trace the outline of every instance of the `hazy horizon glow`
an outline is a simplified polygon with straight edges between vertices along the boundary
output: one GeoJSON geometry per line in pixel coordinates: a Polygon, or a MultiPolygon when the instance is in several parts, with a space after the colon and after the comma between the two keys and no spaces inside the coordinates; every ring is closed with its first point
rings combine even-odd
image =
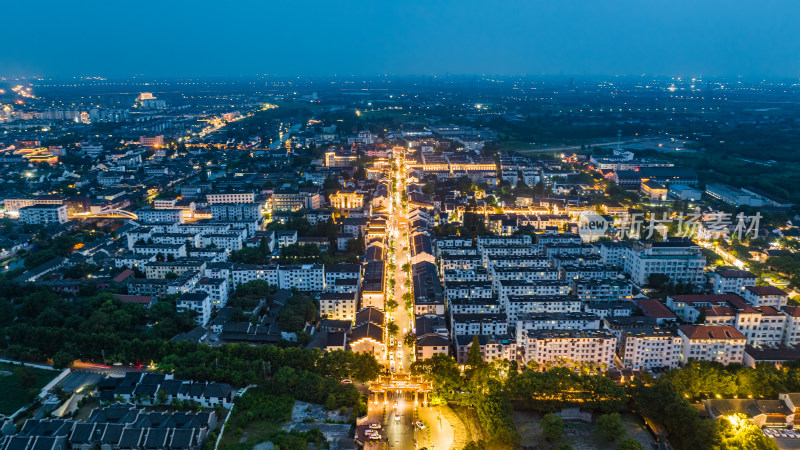
{"type": "Polygon", "coordinates": [[[172,76],[242,76],[265,74],[288,76],[449,74],[546,75],[601,75],[628,74],[730,76],[800,78],[800,8],[794,0],[766,0],[762,2],[626,0],[601,2],[585,0],[567,2],[523,1],[491,2],[471,0],[409,1],[391,3],[359,0],[335,2],[314,0],[293,2],[242,0],[237,2],[171,1],[102,2],[95,0],[76,2],[44,1],[33,3],[14,0],[6,5],[5,42],[0,48],[0,76],[172,76]]]}

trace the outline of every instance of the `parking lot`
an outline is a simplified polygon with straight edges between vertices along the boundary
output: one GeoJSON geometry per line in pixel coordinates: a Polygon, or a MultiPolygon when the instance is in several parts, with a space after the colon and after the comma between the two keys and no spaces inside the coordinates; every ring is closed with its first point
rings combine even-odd
{"type": "Polygon", "coordinates": [[[795,431],[777,428],[769,428],[764,430],[763,429],[764,434],[769,437],[774,439],[780,448],[785,449],[800,449],[800,430],[795,431]],[[783,431],[784,436],[779,435],[783,431]],[[795,437],[788,437],[790,436],[797,436],[795,437]]]}

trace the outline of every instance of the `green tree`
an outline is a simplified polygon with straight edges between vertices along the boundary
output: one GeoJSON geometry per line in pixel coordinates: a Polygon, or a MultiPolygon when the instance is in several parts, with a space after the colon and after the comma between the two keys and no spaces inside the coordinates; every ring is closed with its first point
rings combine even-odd
{"type": "Polygon", "coordinates": [[[450,401],[456,399],[456,393],[462,389],[463,383],[461,373],[455,360],[451,356],[443,354],[435,354],[431,358],[414,361],[411,365],[411,372],[415,375],[422,375],[427,379],[432,382],[433,388],[432,397],[434,401],[450,401]]]}
{"type": "Polygon", "coordinates": [[[546,440],[552,443],[554,443],[560,440],[563,434],[565,426],[562,418],[554,414],[550,413],[545,415],[540,422],[542,433],[546,440]]]}
{"type": "Polygon", "coordinates": [[[416,335],[412,333],[410,333],[403,337],[403,344],[409,349],[413,349],[416,344],[416,335]]]}
{"type": "Polygon", "coordinates": [[[71,365],[75,358],[72,354],[64,351],[58,351],[53,357],[53,367],[57,369],[63,369],[71,365]]]}
{"type": "Polygon", "coordinates": [[[717,440],[719,449],[731,449],[776,450],[780,448],[775,441],[762,433],[758,426],[754,425],[744,414],[736,414],[725,417],[719,421],[717,440]]]}
{"type": "Polygon", "coordinates": [[[474,335],[472,342],[467,355],[466,364],[470,369],[470,370],[474,370],[478,369],[484,365],[484,363],[481,352],[481,348],[478,335],[474,335]]]}
{"type": "Polygon", "coordinates": [[[619,413],[603,414],[598,418],[595,425],[598,433],[607,441],[611,442],[624,435],[625,433],[625,429],[621,417],[619,413]]]}
{"type": "Polygon", "coordinates": [[[620,441],[615,448],[615,450],[643,450],[643,446],[636,440],[632,438],[625,438],[620,441]]]}
{"type": "Polygon", "coordinates": [[[31,367],[25,366],[20,366],[15,368],[13,372],[16,378],[19,385],[24,389],[28,390],[34,388],[36,385],[37,379],[36,375],[34,371],[31,367]]]}

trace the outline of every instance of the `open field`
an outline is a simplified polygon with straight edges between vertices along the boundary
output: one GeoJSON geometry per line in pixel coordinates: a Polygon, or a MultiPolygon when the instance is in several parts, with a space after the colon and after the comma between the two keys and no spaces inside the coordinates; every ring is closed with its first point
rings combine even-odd
{"type": "MultiPolygon", "coordinates": [[[[615,447],[616,443],[609,443],[595,433],[593,424],[577,421],[565,421],[565,431],[561,442],[567,443],[575,450],[601,450],[615,447]]],[[[543,416],[542,414],[523,411],[515,411],[513,418],[523,445],[546,448],[550,445],[542,436],[539,421],[543,416]]],[[[642,444],[643,448],[649,448],[654,441],[648,430],[644,427],[644,423],[638,416],[631,414],[623,414],[622,418],[626,431],[626,437],[634,438],[642,444]]]]}
{"type": "Polygon", "coordinates": [[[12,414],[20,408],[34,399],[42,387],[44,386],[59,374],[59,371],[54,371],[14,365],[6,363],[0,363],[0,406],[0,414],[8,415],[12,414]],[[27,372],[27,375],[19,372],[21,371],[27,372]]]}

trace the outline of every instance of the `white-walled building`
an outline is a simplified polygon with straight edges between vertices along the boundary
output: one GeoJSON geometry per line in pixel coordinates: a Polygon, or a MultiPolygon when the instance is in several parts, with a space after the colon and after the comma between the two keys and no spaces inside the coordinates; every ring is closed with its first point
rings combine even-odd
{"type": "MultiPolygon", "coordinates": [[[[479,344],[481,349],[481,356],[483,361],[489,363],[498,360],[517,361],[517,350],[516,339],[508,335],[497,336],[493,335],[478,335],[479,344]]],[[[455,337],[455,351],[458,364],[465,364],[470,350],[473,344],[474,336],[470,335],[459,335],[455,337]]]]}
{"type": "Polygon", "coordinates": [[[656,328],[627,329],[621,336],[618,352],[619,361],[623,368],[630,368],[638,370],[667,369],[679,367],[683,339],[673,332],[656,328]]]}
{"type": "Polygon", "coordinates": [[[229,295],[229,291],[228,280],[225,278],[215,278],[203,277],[197,282],[196,287],[197,291],[202,291],[208,294],[213,308],[217,309],[225,307],[227,303],[229,295]]]}
{"type": "Polygon", "coordinates": [[[782,312],[785,316],[785,323],[783,333],[782,343],[785,345],[796,345],[800,344],[800,307],[796,306],[786,306],[782,308],[782,312]]]}
{"type": "Polygon", "coordinates": [[[453,335],[467,335],[483,334],[492,335],[504,335],[508,333],[508,323],[506,314],[451,314],[451,331],[453,335]]]}
{"type": "Polygon", "coordinates": [[[199,325],[205,325],[210,320],[212,309],[211,301],[210,297],[206,292],[197,292],[185,293],[178,298],[176,305],[179,312],[182,312],[188,310],[196,312],[197,314],[195,319],[199,325]]]}
{"type": "Polygon", "coordinates": [[[26,224],[37,225],[64,224],[68,221],[66,205],[52,205],[42,204],[23,207],[19,211],[19,217],[20,221],[26,224]]]}
{"type": "Polygon", "coordinates": [[[160,256],[164,258],[171,256],[174,258],[182,258],[187,256],[185,244],[144,244],[138,243],[133,246],[132,252],[139,254],[150,256],[160,256]]]}
{"type": "Polygon", "coordinates": [[[788,301],[788,295],[785,291],[773,286],[748,286],[744,288],[743,296],[746,301],[755,306],[769,306],[780,309],[786,305],[788,301]]]}
{"type": "Polygon", "coordinates": [[[679,327],[678,334],[682,340],[681,349],[681,363],[685,364],[692,360],[716,361],[726,365],[733,363],[742,363],[746,341],[746,337],[734,327],[726,325],[684,325],[679,327]]]}
{"type": "Polygon", "coordinates": [[[255,194],[252,192],[231,192],[227,193],[210,193],[206,195],[206,200],[209,205],[223,204],[254,203],[255,201],[255,194]]]}
{"type": "Polygon", "coordinates": [[[742,295],[745,288],[755,286],[758,277],[750,272],[743,270],[723,270],[714,272],[708,272],[708,277],[712,285],[713,293],[717,294],[730,293],[734,293],[742,295]]]}
{"type": "Polygon", "coordinates": [[[183,223],[184,219],[184,213],[182,209],[156,209],[145,207],[146,208],[141,208],[135,212],[139,222],[144,223],[170,222],[175,223],[183,223]]]}
{"type": "Polygon", "coordinates": [[[604,331],[566,331],[532,330],[519,336],[517,345],[524,349],[523,363],[527,365],[533,363],[539,366],[560,366],[576,368],[582,365],[593,365],[599,368],[605,367],[609,368],[613,366],[617,339],[615,335],[604,331]]]}
{"type": "Polygon", "coordinates": [[[546,296],[508,296],[505,302],[500,302],[510,321],[516,321],[521,314],[528,313],[542,314],[563,313],[575,313],[581,311],[583,303],[577,296],[571,295],[548,295],[546,296]]]}
{"type": "Polygon", "coordinates": [[[320,295],[319,301],[320,305],[320,315],[329,318],[327,319],[353,321],[357,310],[357,306],[358,298],[357,294],[349,294],[325,292],[320,295]]]}
{"type": "Polygon", "coordinates": [[[278,274],[279,288],[284,289],[290,289],[295,288],[299,291],[304,292],[321,292],[325,290],[325,279],[324,266],[320,264],[305,264],[299,265],[281,266],[278,274]]]}
{"type": "Polygon", "coordinates": [[[634,243],[625,262],[625,273],[629,274],[633,282],[640,286],[647,286],[651,274],[662,274],[668,276],[671,282],[689,284],[695,286],[702,286],[705,282],[704,270],[706,263],[706,258],[701,252],[701,248],[691,240],[680,239],[663,242],[634,243]]]}

